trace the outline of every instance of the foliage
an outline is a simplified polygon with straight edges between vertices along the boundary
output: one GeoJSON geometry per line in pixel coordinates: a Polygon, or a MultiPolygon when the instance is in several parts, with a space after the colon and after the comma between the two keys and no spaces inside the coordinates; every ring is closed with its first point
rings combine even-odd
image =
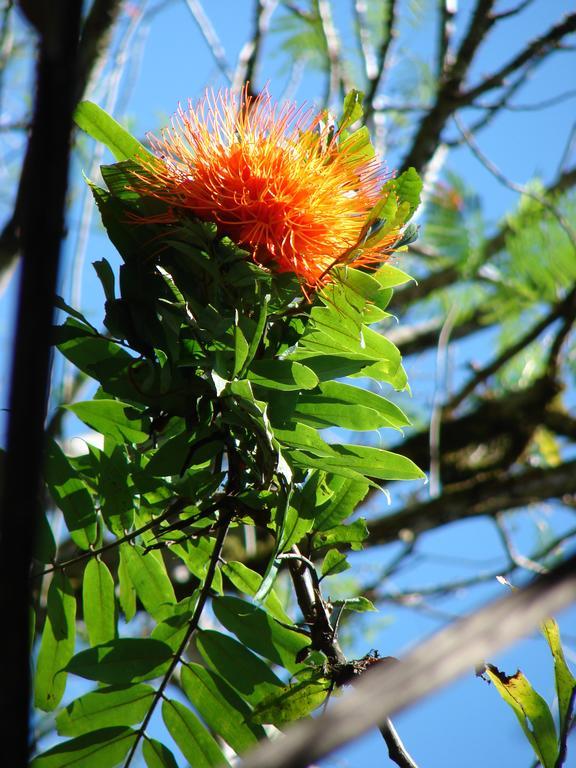
{"type": "MultiPolygon", "coordinates": [[[[381,481],[419,479],[424,475],[410,459],[380,448],[327,441],[321,431],[335,427],[358,430],[400,429],[409,423],[402,409],[382,395],[365,391],[353,382],[366,376],[399,391],[408,387],[398,348],[369,326],[385,317],[393,288],[409,279],[402,271],[385,264],[371,274],[343,266],[321,293],[308,300],[293,275],[277,275],[259,266],[211,224],[189,217],[176,224],[159,223],[163,202],[134,193],[132,173],[142,147],[94,104],[81,104],[77,123],[109,146],[119,162],[101,169],[107,189],[90,184],[105,226],[123,261],[118,279],[105,259],[94,264],[106,298],[105,334],[95,330],[76,309],[54,333],[61,354],[99,385],[93,399],[65,406],[103,439],[84,456],[68,458],[54,442],[46,457],[46,480],[55,504],[63,511],[67,526],[84,562],[82,610],[86,631],[80,651],[75,649],[74,601],[65,574],[66,563],[48,561],[53,573],[36,673],[36,706],[49,712],[60,705],[68,674],[97,682],[101,686],[73,701],[56,716],[57,731],[69,738],[33,760],[35,768],[53,765],[114,765],[141,746],[147,766],[175,764],[168,747],[147,738],[148,722],[158,706],[168,731],[188,761],[195,766],[228,765],[216,736],[240,755],[266,736],[263,724],[282,726],[317,709],[334,686],[336,629],[319,634],[312,611],[328,611],[319,591],[310,607],[300,601],[301,619],[287,612],[273,586],[283,563],[289,563],[297,594],[305,583],[302,564],[325,553],[320,573],[323,579],[347,569],[346,549],[360,549],[367,533],[363,519],[353,517],[357,504],[381,481]],[[240,539],[250,527],[270,554],[264,576],[228,556],[226,538],[240,539]],[[176,560],[189,571],[194,587],[190,595],[177,596],[170,574],[176,560]],[[168,696],[166,687],[176,672],[187,704],[168,696]],[[219,629],[198,629],[208,600],[219,629]],[[205,666],[187,661],[185,651],[193,637],[205,666]],[[153,629],[141,637],[142,612],[153,629]]],[[[373,215],[380,225],[370,238],[404,225],[417,207],[421,184],[412,168],[385,186],[382,205],[373,215]]],[[[359,99],[352,94],[345,104],[344,125],[360,118],[359,99]]],[[[350,610],[370,610],[371,602],[350,596],[350,610]]],[[[342,131],[340,142],[354,141],[356,133],[342,131]]]]}

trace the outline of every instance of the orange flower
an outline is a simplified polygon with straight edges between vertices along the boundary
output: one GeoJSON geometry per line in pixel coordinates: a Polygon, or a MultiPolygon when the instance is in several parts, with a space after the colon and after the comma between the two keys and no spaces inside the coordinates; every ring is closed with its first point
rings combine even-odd
{"type": "Polygon", "coordinates": [[[385,177],[376,161],[362,156],[352,142],[345,143],[322,123],[322,116],[289,105],[277,107],[266,91],[254,98],[245,91],[238,97],[228,92],[209,93],[194,107],[190,102],[187,110],[180,108],[167,129],[158,137],[150,136],[152,148],[162,161],[158,163],[143,162],[145,172],[136,175],[135,189],[141,194],[154,196],[168,204],[168,211],[162,217],[163,222],[175,222],[188,212],[202,220],[217,222],[219,231],[250,252],[255,262],[276,272],[293,272],[305,289],[316,290],[329,280],[331,268],[337,264],[366,265],[383,261],[398,235],[395,231],[372,247],[362,247],[370,212],[379,199],[385,177]]]}

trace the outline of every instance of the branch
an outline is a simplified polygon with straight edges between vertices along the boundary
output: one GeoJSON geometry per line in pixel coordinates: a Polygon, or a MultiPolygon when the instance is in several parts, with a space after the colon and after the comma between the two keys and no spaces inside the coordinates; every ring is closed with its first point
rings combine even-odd
{"type": "MultiPolygon", "coordinates": [[[[280,557],[288,561],[290,573],[293,582],[298,603],[312,640],[311,648],[322,652],[333,666],[347,664],[346,658],[340,647],[337,636],[337,628],[332,627],[327,601],[322,597],[320,582],[314,564],[300,555],[298,548],[294,545],[292,553],[280,557]]],[[[401,768],[418,768],[406,749],[391,720],[386,719],[380,727],[381,733],[387,745],[390,758],[401,768]]]]}
{"type": "Polygon", "coordinates": [[[372,76],[367,73],[369,83],[364,100],[366,119],[370,117],[374,110],[374,101],[377,93],[382,84],[387,67],[387,63],[390,47],[396,36],[396,28],[397,0],[389,0],[387,13],[385,17],[381,43],[376,56],[376,69],[372,76]]]}
{"type": "Polygon", "coordinates": [[[254,80],[258,65],[263,39],[268,30],[271,18],[280,0],[255,0],[253,32],[250,40],[245,43],[240,52],[233,80],[233,90],[238,91],[245,85],[249,86],[249,92],[254,94],[254,80]]]}
{"type": "Polygon", "coordinates": [[[568,606],[576,598],[576,555],[551,572],[537,578],[525,588],[511,593],[441,631],[406,656],[399,664],[376,667],[340,702],[319,718],[301,723],[287,730],[284,739],[259,745],[241,764],[243,768],[304,768],[385,721],[388,716],[405,708],[460,676],[476,664],[532,631],[540,621],[568,606]]]}
{"type": "Polygon", "coordinates": [[[226,58],[225,50],[209,18],[206,13],[200,0],[185,0],[189,10],[197,24],[204,39],[207,44],[218,67],[231,85],[234,80],[234,74],[226,58]]]}
{"type": "MultiPolygon", "coordinates": [[[[75,101],[80,99],[107,46],[111,33],[111,28],[119,9],[121,0],[95,0],[86,18],[80,37],[78,78],[75,85],[75,101]]],[[[18,255],[21,244],[21,228],[29,193],[29,187],[32,183],[34,172],[32,167],[31,148],[29,142],[23,162],[19,184],[12,215],[6,223],[0,235],[0,276],[11,269],[18,255]]]]}
{"type": "Polygon", "coordinates": [[[197,627],[210,592],[218,563],[220,559],[224,542],[232,519],[232,512],[224,512],[218,531],[203,585],[200,591],[197,603],[186,632],[174,655],[170,664],[162,679],[144,719],[136,734],[130,751],[124,763],[124,768],[129,767],[157,705],[162,700],[164,692],[190,641],[197,627]]]}
{"type": "Polygon", "coordinates": [[[407,530],[416,535],[455,522],[479,516],[493,516],[500,512],[526,506],[553,498],[559,499],[576,493],[576,459],[556,467],[531,469],[512,475],[507,474],[461,485],[457,488],[445,489],[442,495],[434,499],[408,506],[397,512],[369,522],[370,539],[373,544],[381,544],[396,541],[401,531],[407,530]]]}
{"type": "MultiPolygon", "coordinates": [[[[20,273],[17,318],[10,385],[10,400],[4,482],[0,497],[0,615],[10,616],[11,630],[5,639],[5,650],[10,660],[4,672],[1,692],[4,740],[10,740],[11,749],[10,764],[16,768],[29,765],[30,665],[28,653],[30,635],[29,622],[30,589],[29,576],[41,505],[41,473],[44,457],[44,429],[50,368],[51,329],[54,313],[54,301],[63,235],[80,24],[81,4],[70,0],[62,0],[52,5],[48,24],[39,13],[35,103],[27,151],[26,180],[19,193],[18,239],[22,249],[22,268],[20,273]]],[[[31,4],[21,9],[30,13],[37,9],[31,4]]]]}
{"type": "Polygon", "coordinates": [[[535,340],[547,327],[560,318],[566,319],[569,323],[568,328],[570,327],[576,314],[576,285],[562,301],[557,304],[546,316],[530,329],[515,343],[508,347],[499,355],[483,368],[477,371],[461,389],[444,407],[448,410],[454,410],[475,390],[478,385],[495,373],[512,358],[535,340]]]}
{"type": "Polygon", "coordinates": [[[468,27],[454,61],[446,70],[437,94],[435,103],[423,119],[413,140],[411,148],[401,164],[401,171],[413,165],[420,173],[424,170],[439,145],[442,132],[447,121],[457,108],[469,102],[462,101],[461,87],[467,72],[471,65],[478,48],[494,22],[493,16],[489,15],[496,0],[478,0],[470,18],[468,27]]]}
{"type": "Polygon", "coordinates": [[[325,99],[325,104],[329,107],[336,105],[340,100],[343,89],[347,91],[350,90],[350,85],[346,81],[346,77],[341,56],[341,46],[337,31],[334,24],[329,0],[317,0],[317,6],[323,34],[325,41],[329,65],[329,74],[327,91],[325,99]]]}
{"type": "MultiPolygon", "coordinates": [[[[412,282],[394,292],[393,303],[394,310],[398,311],[417,301],[425,298],[435,291],[447,287],[460,279],[461,271],[457,266],[451,265],[431,273],[417,283],[412,282]]],[[[479,268],[493,256],[502,251],[505,246],[507,237],[512,233],[509,224],[505,223],[498,232],[484,243],[482,263],[479,268]]],[[[576,166],[563,172],[544,191],[544,196],[555,196],[563,193],[576,186],[576,166]]]]}
{"type": "Polygon", "coordinates": [[[576,30],[576,12],[569,15],[561,22],[547,30],[544,34],[530,42],[525,48],[498,71],[473,88],[463,93],[463,98],[466,103],[474,101],[477,97],[490,90],[502,86],[506,78],[533,58],[541,59],[551,52],[563,38],[576,30]]]}

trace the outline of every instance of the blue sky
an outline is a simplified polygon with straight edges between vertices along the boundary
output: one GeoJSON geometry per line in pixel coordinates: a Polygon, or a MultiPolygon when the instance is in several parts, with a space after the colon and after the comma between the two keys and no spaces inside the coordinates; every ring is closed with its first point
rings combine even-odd
{"type": "MultiPolygon", "coordinates": [[[[102,106],[110,106],[115,117],[140,136],[167,123],[180,102],[197,99],[206,86],[218,87],[227,85],[184,0],[165,3],[125,3],[127,15],[115,46],[122,71],[116,100],[111,99],[110,80],[100,78],[89,97],[102,106]],[[161,9],[146,22],[135,24],[140,9],[161,9]],[[117,48],[122,35],[129,45],[124,50],[117,48]]],[[[529,768],[533,755],[514,718],[491,687],[475,677],[472,670],[465,678],[397,717],[397,727],[422,768],[501,768],[529,768]]],[[[508,112],[477,137],[483,151],[513,180],[523,184],[537,174],[547,182],[554,178],[574,117],[574,99],[543,112],[508,112]]],[[[435,583],[495,567],[494,556],[503,554],[492,524],[481,520],[440,529],[425,536],[418,567],[397,575],[388,586],[391,590],[435,583]]],[[[72,256],[76,248],[84,194],[80,170],[88,171],[90,146],[84,142],[82,159],[76,161],[72,173],[72,204],[61,291],[67,299],[77,298],[94,323],[102,319],[102,296],[89,263],[104,256],[117,266],[118,261],[96,219],[92,218],[78,290],[73,288],[72,256]]],[[[370,648],[378,648],[383,655],[399,655],[439,627],[441,616],[389,604],[383,606],[378,618],[369,613],[357,629],[344,631],[345,650],[351,657],[364,655],[370,648]]],[[[539,34],[563,12],[574,10],[569,0],[537,0],[523,14],[503,24],[483,47],[472,81],[491,71],[495,61],[507,60],[527,39],[539,34]]],[[[422,0],[416,4],[424,8],[424,21],[417,25],[412,14],[405,12],[385,95],[392,101],[408,74],[415,50],[424,60],[432,55],[435,37],[430,25],[435,2],[422,0]]],[[[496,223],[518,196],[498,183],[464,147],[450,153],[446,164],[479,192],[487,221],[496,223]]],[[[219,0],[205,4],[232,68],[251,28],[253,0],[219,0]]],[[[544,642],[535,635],[492,660],[510,674],[519,666],[550,703],[553,698],[552,666],[544,642]]],[[[539,101],[574,87],[573,55],[555,55],[542,66],[513,99],[518,105],[539,101]]],[[[369,768],[386,765],[385,746],[376,732],[321,763],[336,768],[369,768]]],[[[258,88],[267,82],[273,95],[280,98],[286,89],[290,62],[281,54],[278,35],[267,42],[256,82],[258,88]]],[[[442,603],[442,611],[458,615],[502,592],[503,587],[492,584],[442,603]]],[[[374,575],[395,555],[397,545],[379,548],[370,561],[358,555],[351,560],[363,579],[374,575]]],[[[415,398],[422,396],[426,380],[432,379],[433,356],[413,359],[409,371],[415,398]]],[[[295,100],[313,102],[323,90],[322,74],[311,69],[305,70],[295,100]]],[[[351,50],[353,39],[348,2],[335,0],[335,21],[342,34],[345,50],[351,50]]],[[[529,552],[539,531],[536,520],[525,525],[516,515],[512,519],[519,546],[529,552]]],[[[1,300],[0,319],[3,339],[8,339],[14,288],[1,300]]],[[[553,504],[548,511],[553,527],[569,526],[569,515],[553,504]]],[[[575,648],[575,610],[563,615],[561,625],[575,648]]],[[[400,160],[398,153],[385,158],[390,169],[400,160]]],[[[489,344],[485,341],[478,355],[489,355],[489,344]]],[[[464,15],[473,3],[468,1],[460,4],[464,15]]],[[[463,118],[471,123],[475,116],[467,111],[463,118]]],[[[6,379],[3,375],[0,384],[5,393],[6,379]]]]}

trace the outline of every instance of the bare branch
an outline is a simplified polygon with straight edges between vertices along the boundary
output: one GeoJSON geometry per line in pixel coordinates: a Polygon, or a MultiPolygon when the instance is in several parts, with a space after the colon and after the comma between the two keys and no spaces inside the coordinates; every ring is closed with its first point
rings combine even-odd
{"type": "Polygon", "coordinates": [[[453,64],[453,56],[450,47],[451,42],[454,32],[454,21],[457,10],[457,0],[438,0],[439,10],[439,37],[436,72],[438,78],[442,78],[447,68],[453,64]]]}
{"type": "Polygon", "coordinates": [[[482,152],[470,131],[464,125],[456,113],[453,118],[467,144],[473,153],[477,158],[492,175],[505,186],[510,189],[533,199],[552,213],[568,237],[576,253],[576,234],[570,225],[556,207],[545,197],[537,194],[523,186],[508,179],[496,165],[482,152]]]}
{"type": "Polygon", "coordinates": [[[542,59],[551,52],[558,49],[559,42],[566,36],[576,31],[576,12],[566,16],[564,20],[549,29],[542,35],[532,41],[518,54],[499,70],[476,86],[471,88],[462,95],[463,100],[467,103],[474,101],[477,97],[488,91],[502,86],[508,76],[522,67],[529,61],[533,59],[542,59]]]}
{"type": "Polygon", "coordinates": [[[472,667],[531,631],[539,622],[569,605],[576,598],[576,555],[549,573],[539,577],[527,587],[507,595],[443,630],[411,652],[399,664],[377,667],[369,672],[349,694],[320,718],[300,723],[287,731],[284,739],[259,745],[242,763],[243,768],[304,768],[381,723],[390,715],[403,709],[466,672],[472,667]]]}
{"type": "Polygon", "coordinates": [[[418,534],[458,521],[480,516],[492,516],[502,511],[523,507],[552,498],[562,498],[576,493],[576,460],[551,468],[533,468],[517,474],[500,476],[464,484],[455,489],[445,489],[441,496],[432,500],[406,507],[399,511],[373,521],[369,524],[370,536],[373,544],[381,544],[397,540],[400,532],[406,530],[418,534]]]}
{"type": "Polygon", "coordinates": [[[340,41],[332,16],[332,12],[329,0],[317,0],[317,7],[321,22],[322,30],[325,40],[329,66],[329,73],[325,103],[328,107],[333,106],[341,99],[343,89],[348,91],[351,85],[346,82],[346,76],[341,56],[341,46],[340,41]]]}
{"type": "Polygon", "coordinates": [[[454,410],[475,390],[477,386],[496,372],[517,354],[534,341],[547,327],[560,318],[569,319],[571,324],[576,313],[576,287],[574,287],[563,300],[556,305],[545,317],[536,324],[516,342],[508,347],[490,363],[476,373],[446,405],[446,410],[454,410]]]}
{"type": "Polygon", "coordinates": [[[245,85],[250,84],[250,92],[254,94],[254,81],[257,69],[263,39],[268,30],[271,17],[278,4],[278,0],[255,0],[253,31],[250,39],[245,43],[240,52],[233,80],[233,90],[238,91],[245,85]]]}
{"type": "Polygon", "coordinates": [[[376,95],[383,82],[387,69],[389,51],[392,43],[396,37],[397,9],[397,0],[388,0],[388,7],[384,22],[380,47],[376,55],[376,69],[372,77],[368,76],[368,86],[365,97],[365,111],[367,120],[374,110],[374,103],[376,95]]]}
{"type": "Polygon", "coordinates": [[[234,73],[227,60],[225,50],[200,0],[185,0],[186,4],[198,26],[205,40],[219,69],[224,75],[231,85],[234,81],[234,73]]]}

